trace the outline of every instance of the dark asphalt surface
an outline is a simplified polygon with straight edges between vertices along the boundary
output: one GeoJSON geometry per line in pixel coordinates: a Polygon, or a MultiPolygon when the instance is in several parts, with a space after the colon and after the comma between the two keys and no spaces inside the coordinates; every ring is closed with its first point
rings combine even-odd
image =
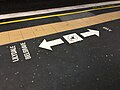
{"type": "MultiPolygon", "coordinates": [[[[120,35],[120,20],[116,20],[109,22],[92,26],[64,32],[56,34],[41,37],[10,44],[2,46],[0,46],[0,90],[120,90],[120,84],[119,86],[120,80],[120,35]],[[54,51],[51,51],[38,47],[43,40],[44,39],[48,40],[49,41],[60,38],[64,41],[64,44],[52,47],[54,51]],[[71,44],[68,43],[63,37],[64,35],[73,34],[71,33],[75,33],[79,35],[79,36],[84,39],[82,41],[71,44]],[[95,35],[88,37],[85,38],[79,34],[81,33],[88,32],[87,28],[95,30],[100,31],[100,36],[98,37],[95,35]],[[13,64],[12,56],[16,57],[18,54],[19,61],[14,63],[13,64]],[[26,51],[30,53],[31,59],[27,60],[26,56],[29,56],[29,54],[25,55],[26,51]],[[27,47],[21,47],[21,43],[25,43],[27,47]],[[16,51],[15,48],[11,51],[12,46],[16,47],[16,51]],[[26,48],[28,49],[24,49],[24,53],[22,48],[26,48]],[[108,31],[111,30],[113,31],[108,31]]],[[[69,20],[71,19],[70,15],[69,17],[57,17],[34,21],[19,23],[4,25],[0,26],[0,32],[9,30],[14,29],[33,26],[46,24],[47,23],[51,23],[64,21],[69,20]]],[[[76,18],[84,18],[81,16],[87,17],[96,15],[104,13],[116,11],[120,10],[120,8],[113,8],[115,9],[110,9],[98,11],[89,12],[78,15],[76,15],[76,18]]]]}
{"type": "Polygon", "coordinates": [[[2,46],[0,46],[0,90],[120,90],[120,84],[119,86],[120,80],[120,32],[120,20],[117,20],[113,21],[88,27],[75,30],[46,36],[34,39],[27,40],[20,42],[15,43],[2,46]],[[67,44],[69,43],[63,38],[63,35],[67,35],[73,33],[77,33],[80,37],[80,33],[87,32],[87,28],[100,31],[100,37],[94,36],[96,35],[85,38],[81,36],[83,39],[83,41],[71,44],[67,44]],[[58,38],[60,38],[65,42],[64,44],[52,47],[53,51],[46,50],[38,47],[44,38],[48,41],[53,40],[58,38]],[[31,58],[30,60],[26,60],[23,54],[22,49],[20,43],[22,43],[25,42],[29,51],[31,58]],[[10,51],[10,47],[11,47],[15,45],[17,53],[19,57],[19,61],[14,63],[12,61],[12,57],[10,51]],[[106,27],[113,31],[109,31],[105,29],[103,29],[103,27],[106,27]]]}

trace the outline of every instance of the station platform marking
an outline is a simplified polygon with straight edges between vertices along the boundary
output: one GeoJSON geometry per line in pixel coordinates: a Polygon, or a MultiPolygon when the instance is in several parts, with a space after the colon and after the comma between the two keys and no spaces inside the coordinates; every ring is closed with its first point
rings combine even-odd
{"type": "Polygon", "coordinates": [[[35,20],[48,18],[57,17],[69,15],[71,15],[75,14],[88,12],[100,10],[108,9],[120,7],[120,5],[116,5],[112,6],[109,6],[101,7],[90,9],[80,11],[76,11],[67,13],[57,14],[50,15],[42,16],[35,17],[22,19],[11,20],[11,21],[0,22],[0,25],[4,25],[8,24],[17,23],[28,21],[32,21],[35,20]]]}
{"type": "Polygon", "coordinates": [[[70,10],[73,9],[71,10],[81,9],[95,7],[103,6],[107,5],[111,5],[120,4],[120,1],[110,1],[108,2],[104,2],[96,3],[88,4],[80,5],[65,7],[55,8],[51,9],[39,10],[34,11],[22,12],[8,14],[4,14],[0,15],[0,19],[4,19],[13,18],[22,17],[36,15],[45,14],[57,12],[70,10]]]}
{"type": "Polygon", "coordinates": [[[0,45],[3,45],[11,43],[25,40],[34,38],[43,36],[57,33],[66,31],[76,29],[85,27],[94,25],[110,21],[120,19],[120,11],[116,11],[116,12],[107,13],[94,16],[86,18],[79,19],[73,20],[62,22],[60,22],[48,24],[37,26],[26,28],[9,31],[3,32],[0,33],[0,45]]]}

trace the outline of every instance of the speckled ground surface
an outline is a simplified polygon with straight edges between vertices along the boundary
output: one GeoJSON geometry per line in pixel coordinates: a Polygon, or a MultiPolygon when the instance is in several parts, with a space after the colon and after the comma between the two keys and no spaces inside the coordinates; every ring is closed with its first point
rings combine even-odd
{"type": "Polygon", "coordinates": [[[97,25],[79,29],[51,35],[46,36],[15,43],[2,46],[0,46],[0,90],[120,90],[120,85],[119,87],[120,79],[120,26],[120,20],[117,20],[113,21],[97,25]],[[95,36],[96,35],[85,38],[81,36],[83,39],[82,41],[71,44],[68,43],[62,36],[74,33],[78,34],[80,37],[80,33],[86,32],[88,28],[91,29],[100,31],[100,35],[99,37],[95,36]],[[53,51],[46,50],[39,47],[39,45],[42,41],[44,39],[49,40],[47,41],[53,40],[58,38],[61,38],[64,42],[64,44],[52,47],[53,51]],[[19,58],[19,61],[13,63],[10,48],[12,46],[16,47],[17,54],[19,58]],[[26,45],[31,57],[31,59],[27,60],[25,58],[20,43],[24,43],[24,41],[26,45]]]}

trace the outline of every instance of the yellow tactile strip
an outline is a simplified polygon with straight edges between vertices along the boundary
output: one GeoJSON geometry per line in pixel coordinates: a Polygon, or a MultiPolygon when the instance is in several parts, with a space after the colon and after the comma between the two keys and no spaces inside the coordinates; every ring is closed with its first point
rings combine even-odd
{"type": "Polygon", "coordinates": [[[81,28],[93,25],[102,23],[118,19],[120,19],[120,11],[116,11],[118,12],[114,12],[102,14],[86,18],[79,19],[73,20],[62,22],[54,23],[43,25],[31,27],[27,28],[19,29],[11,31],[1,32],[0,35],[0,45],[8,44],[11,43],[20,41],[29,39],[38,37],[47,35],[56,33],[61,32],[62,32],[75,29],[80,28],[81,28]]]}

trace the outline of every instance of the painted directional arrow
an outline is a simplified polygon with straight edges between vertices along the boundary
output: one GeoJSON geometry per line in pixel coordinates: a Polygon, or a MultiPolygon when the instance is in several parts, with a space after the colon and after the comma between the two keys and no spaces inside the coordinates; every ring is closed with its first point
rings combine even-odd
{"type": "Polygon", "coordinates": [[[84,37],[88,37],[93,35],[97,35],[99,37],[100,36],[99,31],[88,29],[86,29],[90,31],[89,32],[79,33],[84,37]]]}
{"type": "Polygon", "coordinates": [[[64,43],[62,39],[58,39],[50,41],[47,42],[45,38],[39,46],[41,48],[47,49],[48,50],[52,50],[52,48],[50,47],[54,46],[59,45],[64,43]]]}

